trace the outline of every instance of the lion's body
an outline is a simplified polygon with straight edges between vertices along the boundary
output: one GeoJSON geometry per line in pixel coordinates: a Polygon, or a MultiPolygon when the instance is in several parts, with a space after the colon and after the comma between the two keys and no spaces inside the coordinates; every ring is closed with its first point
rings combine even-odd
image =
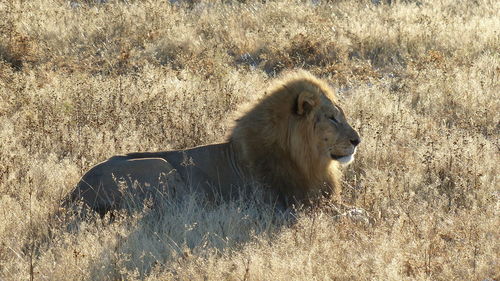
{"type": "Polygon", "coordinates": [[[123,197],[132,194],[137,195],[129,190],[134,184],[140,186],[140,195],[149,194],[159,191],[166,193],[174,193],[178,190],[204,193],[209,197],[227,199],[242,193],[242,189],[255,188],[251,183],[255,181],[285,206],[295,203],[308,204],[323,196],[329,196],[340,188],[339,183],[340,177],[339,162],[349,162],[354,154],[356,146],[359,142],[359,136],[345,121],[342,110],[337,106],[332,92],[325,83],[304,72],[300,72],[280,82],[257,104],[238,120],[227,142],[183,150],[151,153],[134,153],[123,156],[115,156],[95,166],[84,175],[71,196],[73,200],[81,199],[93,209],[103,214],[107,211],[123,207],[123,197]]]}
{"type": "Polygon", "coordinates": [[[240,168],[230,143],[215,144],[176,151],[159,152],[133,153],[121,156],[115,156],[95,166],[84,175],[71,195],[72,201],[80,199],[103,216],[109,210],[125,208],[131,201],[131,194],[137,201],[157,194],[175,194],[186,191],[203,193],[213,200],[221,198],[225,200],[238,195],[239,189],[245,185],[245,174],[240,168]]]}

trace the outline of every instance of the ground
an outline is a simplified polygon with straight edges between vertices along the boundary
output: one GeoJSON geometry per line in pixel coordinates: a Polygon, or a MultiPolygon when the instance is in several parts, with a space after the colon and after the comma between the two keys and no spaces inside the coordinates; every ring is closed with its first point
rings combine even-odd
{"type": "Polygon", "coordinates": [[[498,181],[500,122],[500,5],[498,1],[367,1],[175,1],[124,1],[2,0],[0,8],[0,92],[0,280],[202,280],[499,280],[500,192],[498,181]],[[249,202],[234,202],[220,206],[204,206],[195,196],[178,205],[169,206],[159,219],[152,219],[147,209],[131,216],[120,216],[113,222],[83,222],[76,230],[55,216],[64,197],[89,167],[115,154],[183,148],[225,140],[234,119],[245,106],[262,96],[269,82],[283,71],[301,67],[328,81],[335,90],[350,122],[363,137],[355,162],[345,170],[343,202],[367,210],[377,222],[369,226],[347,219],[333,220],[328,210],[299,211],[293,224],[286,222],[270,208],[249,202]]]}

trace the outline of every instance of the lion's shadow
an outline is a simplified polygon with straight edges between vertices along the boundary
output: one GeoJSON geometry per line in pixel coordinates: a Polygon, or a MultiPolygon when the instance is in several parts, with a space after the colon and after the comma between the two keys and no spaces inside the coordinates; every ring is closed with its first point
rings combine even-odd
{"type": "MultiPolygon", "coordinates": [[[[169,264],[192,254],[202,256],[215,250],[220,253],[228,249],[233,249],[241,246],[257,237],[268,237],[276,234],[284,226],[294,222],[294,212],[281,209],[263,199],[262,194],[255,193],[242,195],[230,200],[222,200],[218,202],[207,200],[206,196],[195,192],[173,197],[160,194],[152,200],[149,198],[140,202],[135,198],[127,209],[113,214],[114,218],[109,221],[109,214],[103,221],[108,220],[109,224],[122,223],[128,225],[124,235],[118,233],[116,246],[110,247],[105,247],[100,255],[104,257],[115,256],[120,268],[124,268],[129,272],[136,272],[144,279],[157,264],[167,268],[169,264]]],[[[112,274],[121,274],[117,270],[96,262],[91,268],[93,276],[100,276],[112,274]]]]}
{"type": "MultiPolygon", "coordinates": [[[[169,266],[191,255],[201,257],[239,248],[253,240],[262,238],[267,239],[278,234],[282,229],[295,224],[297,217],[307,209],[287,209],[271,200],[268,193],[263,192],[264,188],[255,186],[243,189],[251,192],[238,193],[235,197],[215,200],[213,196],[188,190],[175,194],[156,189],[152,192],[137,191],[138,186],[125,190],[126,202],[122,210],[107,214],[103,219],[95,212],[86,218],[81,214],[76,216],[72,231],[78,231],[78,225],[84,220],[94,220],[96,227],[112,228],[106,232],[116,236],[114,244],[101,247],[100,258],[93,261],[89,268],[92,276],[98,279],[104,276],[114,276],[118,279],[126,279],[129,272],[137,273],[141,279],[146,278],[156,266],[161,265],[162,270],[168,270],[169,266]],[[149,197],[139,196],[145,194],[154,195],[149,197]]],[[[329,215],[335,220],[345,218],[360,222],[365,225],[374,224],[369,221],[370,217],[363,209],[331,204],[322,206],[320,211],[329,215]]],[[[93,212],[88,207],[80,211],[93,212]]]]}

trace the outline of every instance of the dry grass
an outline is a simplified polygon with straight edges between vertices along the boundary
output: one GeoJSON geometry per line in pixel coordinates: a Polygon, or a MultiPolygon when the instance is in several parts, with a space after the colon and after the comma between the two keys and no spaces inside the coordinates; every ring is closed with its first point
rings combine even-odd
{"type": "Polygon", "coordinates": [[[499,152],[500,122],[500,2],[491,0],[469,1],[379,1],[319,1],[227,3],[196,1],[179,5],[156,1],[110,1],[104,5],[90,1],[36,0],[30,1],[2,0],[0,8],[0,78],[0,280],[137,280],[499,280],[500,226],[499,152]],[[125,216],[113,223],[85,222],[75,231],[53,217],[64,195],[75,185],[82,173],[92,165],[118,153],[179,148],[223,140],[238,107],[261,96],[270,79],[284,69],[305,68],[328,80],[337,91],[350,119],[363,138],[356,162],[345,171],[344,202],[366,209],[378,220],[371,228],[348,221],[335,221],[323,210],[299,212],[296,223],[287,224],[269,208],[249,202],[235,202],[220,206],[206,206],[194,196],[182,204],[167,205],[158,220],[145,210],[132,217],[125,216]]]}

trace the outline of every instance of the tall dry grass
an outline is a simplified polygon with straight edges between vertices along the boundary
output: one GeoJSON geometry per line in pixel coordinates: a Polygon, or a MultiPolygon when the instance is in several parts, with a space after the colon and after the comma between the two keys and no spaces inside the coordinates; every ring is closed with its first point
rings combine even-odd
{"type": "Polygon", "coordinates": [[[500,3],[496,1],[269,1],[247,2],[197,1],[172,4],[161,1],[112,1],[102,4],[92,1],[35,0],[31,1],[0,1],[0,116],[0,280],[170,280],[499,280],[499,222],[500,50],[500,3]],[[98,220],[81,223],[77,230],[54,218],[62,199],[88,167],[118,153],[175,149],[223,140],[239,107],[262,96],[269,81],[283,70],[302,67],[329,81],[336,90],[349,118],[363,138],[356,161],[345,172],[343,201],[368,210],[377,222],[369,227],[347,220],[334,221],[324,209],[298,213],[295,223],[288,223],[267,207],[251,202],[233,202],[219,206],[207,206],[195,196],[180,204],[166,204],[164,212],[154,217],[148,209],[130,216],[122,216],[112,223],[98,220]]]}

